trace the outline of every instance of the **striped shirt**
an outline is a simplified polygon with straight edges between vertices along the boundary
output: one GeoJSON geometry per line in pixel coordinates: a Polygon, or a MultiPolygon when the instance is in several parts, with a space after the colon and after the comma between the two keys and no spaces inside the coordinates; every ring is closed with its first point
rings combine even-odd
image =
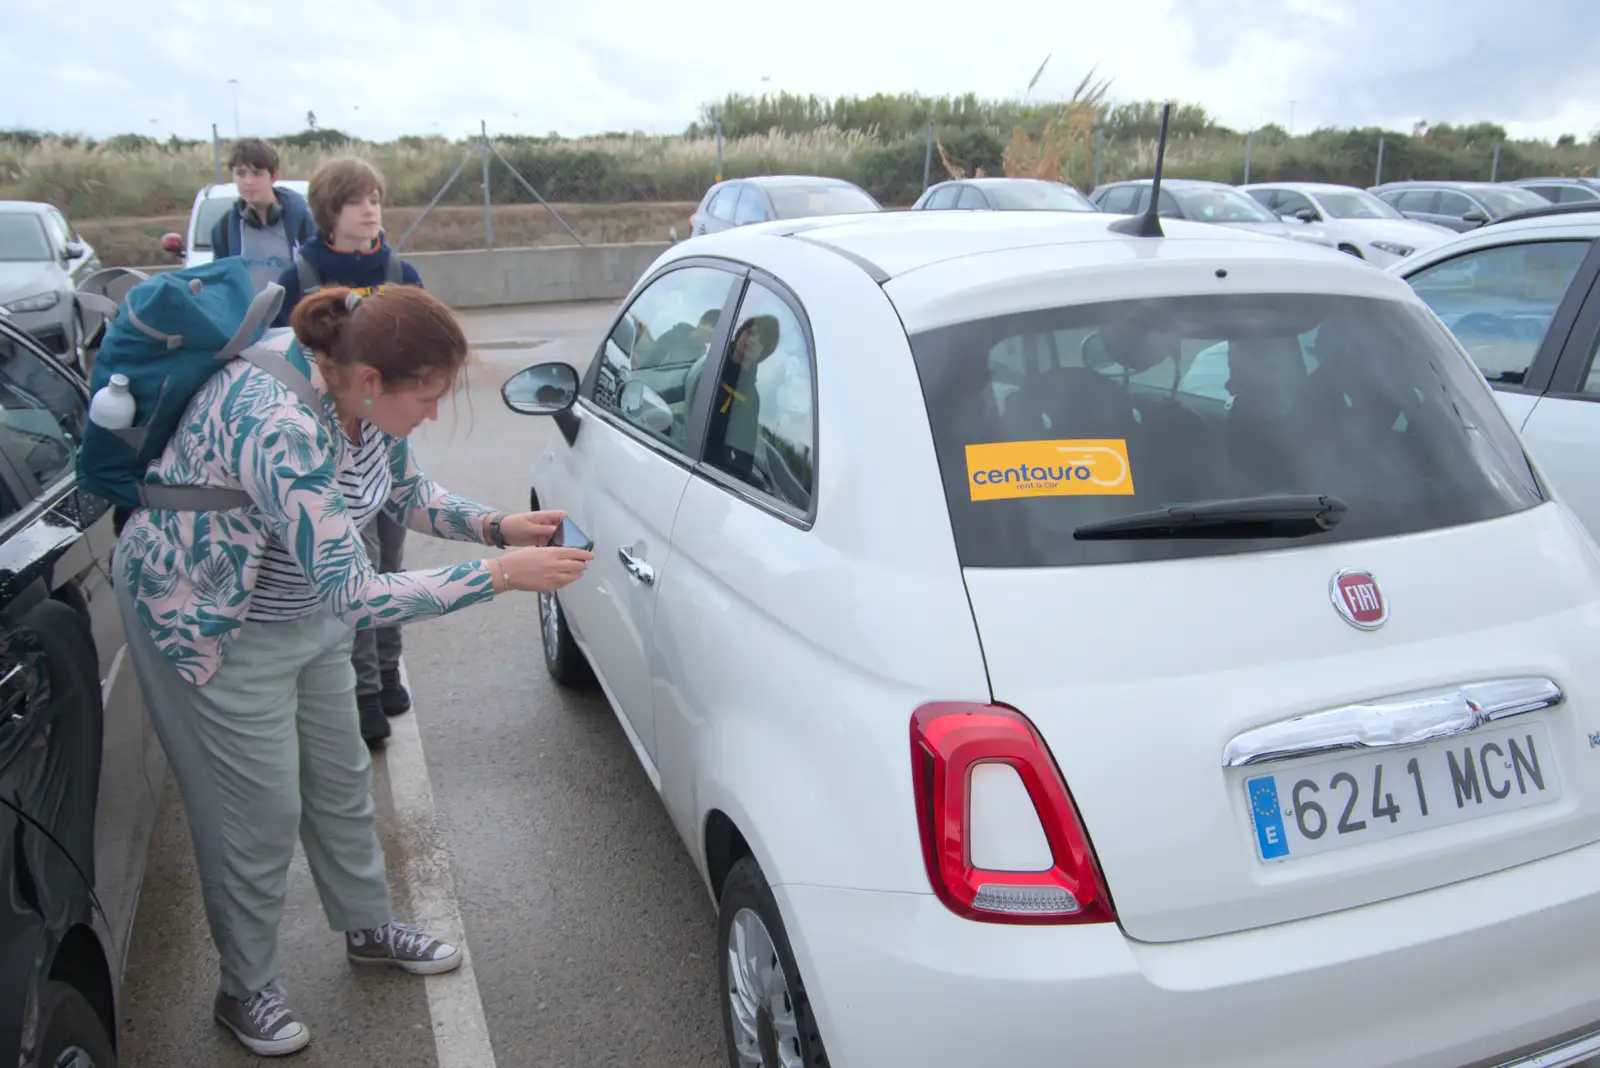
{"type": "MultiPolygon", "coordinates": [[[[342,432],[335,435],[338,454],[336,458],[337,481],[352,524],[358,529],[365,529],[383,507],[391,491],[392,479],[384,436],[374,425],[362,422],[362,442],[355,444],[342,432]]],[[[247,619],[253,621],[286,621],[307,617],[323,607],[323,602],[299,563],[276,536],[268,537],[247,619]]]]}

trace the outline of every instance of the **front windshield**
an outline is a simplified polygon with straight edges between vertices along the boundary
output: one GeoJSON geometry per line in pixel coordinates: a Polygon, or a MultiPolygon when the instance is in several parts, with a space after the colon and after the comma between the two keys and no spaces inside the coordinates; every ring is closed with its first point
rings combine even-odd
{"type": "Polygon", "coordinates": [[[1249,196],[1228,188],[1185,188],[1169,190],[1183,208],[1186,218],[1204,222],[1275,222],[1279,221],[1249,196]]]}
{"type": "Polygon", "coordinates": [[[25,213],[0,213],[0,262],[26,262],[47,261],[51,259],[50,247],[42,222],[36,215],[25,213]]]}
{"type": "Polygon", "coordinates": [[[1341,219],[1405,219],[1403,214],[1374,195],[1361,190],[1319,192],[1316,196],[1322,207],[1323,213],[1329,217],[1341,219]]]}
{"type": "Polygon", "coordinates": [[[1473,189],[1473,194],[1497,216],[1501,216],[1530,209],[1548,206],[1548,201],[1532,191],[1518,188],[1494,189],[1473,189]]]}
{"type": "Polygon", "coordinates": [[[1075,190],[1060,183],[1045,181],[1015,181],[990,186],[988,190],[1001,210],[1047,210],[1093,212],[1095,208],[1088,200],[1075,190]]]}

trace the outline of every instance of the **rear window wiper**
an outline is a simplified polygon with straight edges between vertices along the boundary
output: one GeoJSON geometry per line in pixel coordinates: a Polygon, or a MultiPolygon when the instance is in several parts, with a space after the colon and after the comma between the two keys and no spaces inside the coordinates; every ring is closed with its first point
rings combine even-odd
{"type": "Polygon", "coordinates": [[[1073,533],[1076,540],[1135,538],[1263,538],[1298,537],[1329,531],[1341,521],[1348,507],[1342,499],[1328,495],[1276,495],[1202,501],[1126,515],[1078,526],[1073,533]]]}

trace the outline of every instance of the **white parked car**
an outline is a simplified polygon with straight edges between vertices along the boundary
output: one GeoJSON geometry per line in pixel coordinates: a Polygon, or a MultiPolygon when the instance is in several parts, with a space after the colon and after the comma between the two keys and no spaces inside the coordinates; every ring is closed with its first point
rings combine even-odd
{"type": "Polygon", "coordinates": [[[1455,236],[1455,232],[1437,224],[1412,220],[1372,193],[1355,187],[1323,183],[1275,182],[1245,185],[1240,188],[1289,225],[1320,236],[1330,245],[1384,268],[1421,250],[1431,248],[1455,236]]]}
{"type": "MultiPolygon", "coordinates": [[[[168,234],[163,237],[163,248],[169,254],[181,256],[185,268],[212,262],[211,235],[216,222],[223,217],[238,198],[237,185],[232,182],[207,184],[196,195],[185,235],[168,234]]],[[[273,185],[295,191],[305,198],[309,187],[309,180],[280,179],[273,185]]]]}
{"type": "Polygon", "coordinates": [[[540,604],[546,666],[565,684],[596,676],[717,903],[722,1008],[732,1065],[1048,1065],[1459,1068],[1600,1049],[1600,548],[1543,488],[1481,375],[1408,285],[1345,256],[1228,227],[1165,219],[1167,237],[1126,237],[1106,214],[896,212],[754,225],[675,246],[637,283],[584,376],[561,362],[526,369],[505,385],[508,406],[559,422],[531,471],[534,506],[564,509],[595,547],[589,574],[540,604]]]}
{"type": "Polygon", "coordinates": [[[1494,389],[1501,406],[1526,443],[1540,474],[1600,541],[1600,285],[1600,202],[1545,207],[1523,217],[1485,224],[1390,269],[1408,282],[1455,334],[1494,389]]]}

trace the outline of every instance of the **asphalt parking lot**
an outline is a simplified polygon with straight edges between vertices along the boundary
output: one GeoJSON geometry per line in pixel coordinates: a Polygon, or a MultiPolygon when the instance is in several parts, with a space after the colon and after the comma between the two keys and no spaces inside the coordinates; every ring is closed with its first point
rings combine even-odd
{"type": "MultiPolygon", "coordinates": [[[[299,1065],[469,1068],[654,1064],[689,1067],[722,1063],[712,907],[666,815],[602,697],[559,693],[547,679],[540,654],[536,598],[528,593],[406,628],[405,663],[415,704],[375,762],[375,790],[398,916],[423,920],[469,948],[469,966],[435,979],[354,971],[345,961],[339,937],[328,930],[302,855],[294,863],[281,939],[282,982],[314,1041],[288,1062],[299,1065]]],[[[133,1068],[258,1065],[209,1015],[217,975],[182,810],[169,780],[131,942],[122,1012],[125,1064],[133,1068]]],[[[480,355],[458,400],[413,439],[425,470],[442,484],[469,497],[510,509],[527,508],[527,469],[554,425],[507,411],[497,391],[506,377],[523,366],[551,358],[585,367],[615,305],[601,303],[473,313],[463,316],[480,355]]],[[[406,547],[406,566],[425,567],[477,556],[475,548],[412,535],[406,547]]]]}

